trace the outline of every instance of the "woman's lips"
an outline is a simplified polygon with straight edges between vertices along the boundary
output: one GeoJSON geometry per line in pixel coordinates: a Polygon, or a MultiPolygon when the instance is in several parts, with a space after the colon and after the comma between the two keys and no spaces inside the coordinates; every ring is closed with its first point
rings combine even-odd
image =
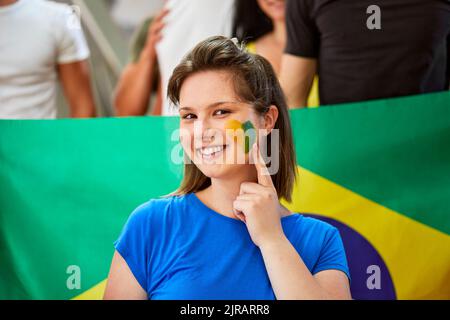
{"type": "Polygon", "coordinates": [[[210,146],[199,148],[196,149],[196,152],[199,157],[205,160],[211,160],[216,158],[223,153],[224,150],[226,149],[227,145],[220,145],[218,146],[210,146]]]}

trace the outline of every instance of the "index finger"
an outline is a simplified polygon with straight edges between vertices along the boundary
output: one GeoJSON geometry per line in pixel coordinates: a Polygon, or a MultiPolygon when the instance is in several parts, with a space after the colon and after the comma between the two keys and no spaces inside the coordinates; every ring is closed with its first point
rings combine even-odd
{"type": "Polygon", "coordinates": [[[252,149],[253,157],[255,164],[257,172],[258,179],[258,183],[264,186],[268,187],[275,188],[270,174],[262,156],[259,149],[259,146],[256,141],[252,149]]]}

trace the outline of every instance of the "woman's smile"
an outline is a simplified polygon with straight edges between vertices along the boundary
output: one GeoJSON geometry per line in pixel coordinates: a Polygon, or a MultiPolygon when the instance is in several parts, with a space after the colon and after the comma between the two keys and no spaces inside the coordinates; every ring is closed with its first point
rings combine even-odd
{"type": "Polygon", "coordinates": [[[208,161],[217,159],[219,156],[223,155],[224,151],[227,147],[229,145],[212,145],[210,146],[204,146],[196,149],[196,153],[198,157],[204,160],[208,161]]]}

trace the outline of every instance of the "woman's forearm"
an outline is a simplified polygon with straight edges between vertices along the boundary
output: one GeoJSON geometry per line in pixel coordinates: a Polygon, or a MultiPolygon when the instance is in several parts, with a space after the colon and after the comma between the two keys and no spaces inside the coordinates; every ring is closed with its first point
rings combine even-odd
{"type": "Polygon", "coordinates": [[[297,300],[308,299],[319,300],[328,298],[327,294],[307,268],[302,259],[296,250],[285,236],[279,239],[262,245],[260,247],[270,281],[276,297],[279,300],[297,300]]]}

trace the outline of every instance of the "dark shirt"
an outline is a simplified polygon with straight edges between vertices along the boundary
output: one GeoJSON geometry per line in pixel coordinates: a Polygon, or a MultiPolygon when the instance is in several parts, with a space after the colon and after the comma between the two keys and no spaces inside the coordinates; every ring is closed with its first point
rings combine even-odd
{"type": "Polygon", "coordinates": [[[450,62],[450,0],[364,0],[288,0],[286,5],[287,41],[286,53],[298,56],[318,59],[319,91],[321,104],[332,104],[409,95],[447,90],[449,86],[450,62]],[[367,9],[372,3],[380,7],[381,29],[368,29],[366,22],[373,13],[366,13],[367,9]]]}

